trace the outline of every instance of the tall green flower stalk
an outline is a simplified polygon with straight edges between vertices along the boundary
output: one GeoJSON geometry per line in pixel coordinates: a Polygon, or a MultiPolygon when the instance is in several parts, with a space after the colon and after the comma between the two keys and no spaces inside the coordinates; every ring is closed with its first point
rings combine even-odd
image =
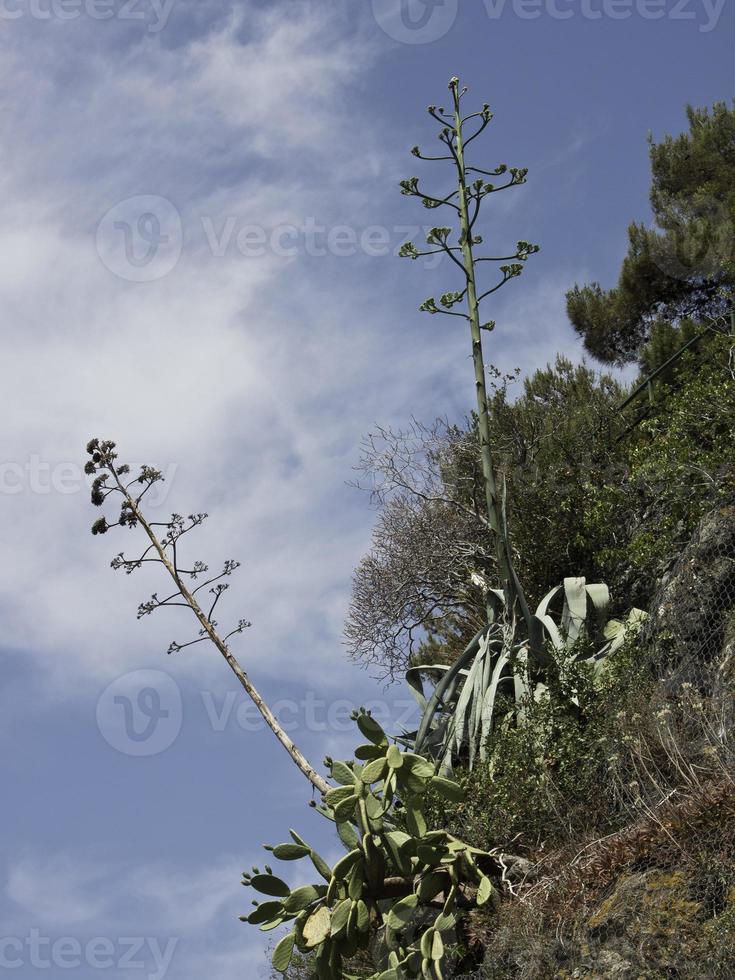
{"type": "Polygon", "coordinates": [[[452,228],[433,227],[426,240],[431,249],[421,251],[412,243],[406,243],[401,250],[402,256],[413,258],[444,252],[461,270],[464,281],[462,290],[443,293],[438,304],[432,296],[420,306],[424,312],[460,317],[469,320],[476,391],[478,430],[488,524],[494,535],[499,576],[505,598],[505,609],[511,612],[517,605],[530,631],[531,619],[523,590],[514,572],[508,537],[503,504],[493,459],[482,332],[492,332],[495,321],[481,322],[481,304],[491,295],[523,271],[523,263],[540,248],[526,241],[518,241],[513,255],[476,256],[474,249],[483,243],[482,237],[474,232],[483,200],[489,195],[525,183],[527,169],[510,167],[502,164],[493,170],[484,170],[466,163],[466,149],[488,126],[493,116],[487,103],[477,112],[462,116],[461,104],[468,88],[461,88],[458,77],[453,77],[449,84],[453,105],[451,111],[429,105],[428,113],[442,126],[438,137],[448,150],[448,155],[426,156],[415,146],[411,153],[422,160],[452,162],[456,171],[458,188],[442,198],[426,193],[419,185],[419,178],[413,177],[401,182],[402,193],[419,197],[428,209],[448,207],[457,213],[458,235],[456,244],[452,244],[452,228]],[[477,267],[483,262],[498,263],[501,279],[482,292],[478,284],[477,267]],[[505,178],[497,187],[485,178],[505,178]],[[466,313],[452,310],[459,303],[465,303],[466,313]]]}
{"type": "Polygon", "coordinates": [[[589,659],[594,670],[639,624],[644,613],[634,609],[625,622],[606,620],[610,599],[606,585],[588,584],[584,578],[569,578],[549,592],[532,613],[514,569],[504,506],[504,488],[500,486],[494,462],[482,334],[494,331],[495,321],[482,319],[482,304],[508,282],[522,273],[526,260],[540,248],[521,239],[511,255],[477,254],[484,239],[475,231],[482,204],[488,196],[526,182],[527,169],[501,166],[486,171],[467,162],[467,150],[494,118],[487,103],[479,111],[463,116],[461,105],[467,90],[456,77],[450,79],[451,110],[429,106],[428,112],[441,126],[438,136],[447,152],[439,156],[426,156],[415,146],[412,153],[421,160],[450,162],[456,168],[457,188],[444,196],[427,193],[415,176],[401,182],[402,193],[420,198],[426,209],[449,208],[455,212],[457,228],[438,226],[431,229],[426,241],[431,248],[420,250],[410,241],[402,247],[401,254],[412,259],[444,252],[462,272],[461,288],[424,301],[422,311],[462,318],[469,322],[475,380],[478,430],[488,526],[494,538],[500,588],[487,588],[487,623],[451,666],[414,665],[406,677],[422,708],[422,719],[411,743],[415,752],[431,754],[444,772],[451,771],[454,760],[466,754],[469,765],[486,758],[488,739],[496,724],[511,710],[520,721],[527,706],[548,691],[549,673],[560,672],[567,657],[589,659]],[[489,263],[501,274],[485,288],[479,284],[480,263],[489,263]],[[429,675],[436,681],[430,697],[424,697],[423,678],[429,675]]]}

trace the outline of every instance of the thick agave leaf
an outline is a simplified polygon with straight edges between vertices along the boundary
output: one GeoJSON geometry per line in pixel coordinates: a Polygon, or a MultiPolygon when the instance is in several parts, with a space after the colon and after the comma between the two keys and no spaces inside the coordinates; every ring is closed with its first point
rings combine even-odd
{"type": "Polygon", "coordinates": [[[536,611],[535,618],[541,626],[542,630],[542,635],[548,640],[550,640],[555,650],[560,650],[564,648],[564,643],[561,631],[559,629],[549,613],[549,607],[552,601],[558,593],[562,591],[563,586],[557,586],[548,592],[539,604],[536,611]]]}
{"type": "Polygon", "coordinates": [[[515,706],[514,719],[522,724],[526,705],[546,691],[543,672],[557,656],[577,645],[577,658],[586,657],[597,665],[617,649],[639,625],[644,613],[634,609],[625,622],[605,622],[611,598],[607,586],[600,583],[588,584],[583,577],[569,577],[546,594],[533,615],[523,616],[522,621],[529,629],[525,638],[503,618],[504,593],[488,589],[482,577],[473,572],[473,583],[482,586],[489,598],[491,624],[474,637],[452,667],[438,668],[432,665],[411,668],[407,676],[409,684],[424,710],[414,743],[415,749],[438,759],[439,773],[451,773],[454,760],[466,751],[470,769],[478,758],[486,760],[486,745],[494,727],[502,718],[498,710],[500,694],[507,695],[515,706]],[[430,698],[424,695],[422,677],[438,677],[430,698]],[[591,644],[579,643],[586,638],[591,644]]]}
{"type": "Polygon", "coordinates": [[[629,613],[625,621],[611,620],[607,625],[604,631],[604,636],[608,640],[608,644],[604,651],[605,656],[615,652],[625,643],[627,639],[636,634],[647,617],[647,612],[634,607],[629,613]]]}
{"type": "Polygon", "coordinates": [[[415,752],[421,752],[425,741],[434,723],[434,716],[439,707],[449,695],[450,686],[465,667],[471,664],[479,649],[480,642],[486,630],[482,629],[473,638],[458,659],[446,672],[436,686],[429,701],[417,733],[415,745],[415,752]]]}
{"type": "Polygon", "coordinates": [[[498,626],[493,626],[486,630],[478,633],[459,659],[445,674],[436,686],[423,717],[414,743],[416,750],[439,757],[440,764],[451,768],[451,753],[466,742],[476,741],[482,722],[482,696],[485,685],[484,678],[491,676],[493,659],[498,655],[502,642],[502,633],[498,626]]]}
{"type": "Polygon", "coordinates": [[[481,708],[481,724],[480,757],[484,762],[487,752],[487,742],[491,733],[495,712],[496,698],[500,681],[509,664],[509,659],[506,651],[502,651],[495,665],[488,688],[484,693],[481,708]]]}
{"type": "Polygon", "coordinates": [[[487,636],[480,641],[479,649],[468,675],[465,680],[454,712],[452,738],[452,747],[456,752],[460,749],[469,730],[468,721],[468,716],[473,696],[479,689],[481,685],[485,659],[487,655],[487,636]]]}
{"type": "Polygon", "coordinates": [[[610,604],[610,593],[608,587],[604,584],[598,583],[587,585],[587,592],[590,600],[593,606],[595,618],[595,627],[594,631],[596,640],[602,638],[607,618],[607,614],[610,604]]]}
{"type": "MultiPolygon", "coordinates": [[[[480,734],[482,723],[483,696],[492,673],[493,656],[498,653],[495,645],[491,650],[490,637],[486,636],[482,642],[480,655],[478,655],[476,667],[476,674],[470,700],[470,706],[468,712],[468,730],[467,735],[470,753],[470,768],[474,763],[474,759],[480,734]]],[[[467,682],[464,687],[468,687],[467,682]]]]}
{"type": "Polygon", "coordinates": [[[423,677],[427,677],[436,676],[438,680],[452,668],[448,665],[423,664],[410,667],[406,672],[405,677],[410,690],[412,694],[417,701],[422,711],[425,711],[428,705],[428,701],[424,693],[423,681],[423,677]]]}
{"type": "Polygon", "coordinates": [[[566,643],[570,645],[575,643],[585,631],[587,612],[587,598],[586,580],[582,578],[565,578],[564,583],[565,600],[562,614],[561,631],[566,643]]]}

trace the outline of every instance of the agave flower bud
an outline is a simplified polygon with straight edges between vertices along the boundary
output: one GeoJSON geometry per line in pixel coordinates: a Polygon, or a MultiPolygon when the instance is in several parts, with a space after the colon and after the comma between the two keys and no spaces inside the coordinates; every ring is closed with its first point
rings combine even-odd
{"type": "Polygon", "coordinates": [[[106,518],[102,517],[95,521],[91,528],[91,533],[94,535],[102,534],[106,533],[109,528],[107,522],[106,518]]]}

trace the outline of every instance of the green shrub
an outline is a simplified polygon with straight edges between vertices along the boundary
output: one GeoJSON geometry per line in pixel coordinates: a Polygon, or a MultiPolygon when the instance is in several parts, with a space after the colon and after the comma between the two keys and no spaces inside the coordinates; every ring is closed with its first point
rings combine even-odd
{"type": "Polygon", "coordinates": [[[685,355],[679,374],[680,387],[672,390],[663,389],[661,399],[629,439],[625,478],[589,485],[588,501],[581,515],[584,535],[597,544],[595,562],[616,596],[628,602],[646,607],[663,571],[680,552],[703,516],[720,501],[731,498],[735,490],[735,379],[730,369],[732,338],[720,337],[707,341],[705,358],[685,355]]]}
{"type": "Polygon", "coordinates": [[[596,675],[590,664],[573,658],[579,652],[571,651],[555,677],[551,679],[548,692],[524,705],[524,724],[500,724],[489,742],[489,762],[461,775],[467,799],[449,812],[443,800],[426,810],[436,825],[446,824],[475,846],[511,847],[533,853],[540,847],[567,840],[570,835],[606,828],[614,823],[628,803],[628,794],[621,791],[627,776],[624,763],[626,748],[641,734],[654,680],[632,643],[612,654],[603,672],[596,675]],[[611,778],[613,768],[618,776],[611,778]]]}

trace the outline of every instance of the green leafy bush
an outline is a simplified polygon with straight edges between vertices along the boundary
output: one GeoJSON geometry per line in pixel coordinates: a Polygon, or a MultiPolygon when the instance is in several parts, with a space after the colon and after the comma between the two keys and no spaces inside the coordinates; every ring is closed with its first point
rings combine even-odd
{"type": "Polygon", "coordinates": [[[707,342],[705,358],[685,355],[678,377],[679,388],[663,392],[660,399],[627,444],[625,479],[589,485],[588,503],[581,515],[583,532],[598,544],[595,559],[605,579],[618,594],[625,594],[638,605],[647,605],[663,571],[681,550],[701,518],[719,502],[735,495],[735,381],[730,366],[732,338],[716,337],[707,342]]]}
{"type": "Polygon", "coordinates": [[[656,680],[632,642],[620,646],[606,661],[602,672],[572,648],[562,660],[544,693],[524,699],[522,725],[510,720],[493,731],[487,747],[488,763],[462,775],[466,800],[450,810],[439,800],[430,812],[431,819],[442,822],[478,847],[497,846],[535,855],[540,847],[548,848],[574,834],[604,830],[628,813],[632,792],[627,783],[633,779],[633,769],[625,764],[626,748],[640,739],[656,680]]]}

